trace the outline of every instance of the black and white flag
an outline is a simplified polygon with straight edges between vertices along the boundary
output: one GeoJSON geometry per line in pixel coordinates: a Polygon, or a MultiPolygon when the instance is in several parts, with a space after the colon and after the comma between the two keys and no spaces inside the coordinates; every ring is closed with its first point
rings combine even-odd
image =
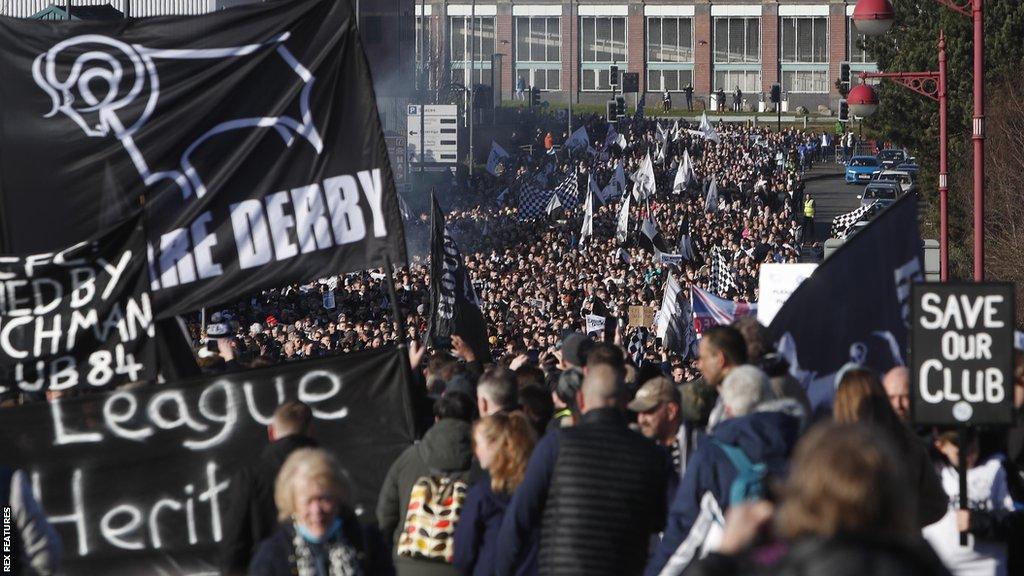
{"type": "Polygon", "coordinates": [[[616,240],[619,244],[623,244],[628,240],[629,224],[629,213],[631,197],[630,195],[625,195],[622,200],[617,217],[616,240]]]}
{"type": "Polygon", "coordinates": [[[692,310],[688,299],[683,292],[680,285],[673,274],[669,274],[665,286],[662,303],[659,312],[657,322],[657,336],[662,339],[662,344],[666,349],[681,354],[684,358],[697,357],[697,336],[694,327],[692,310]]]}
{"type": "Polygon", "coordinates": [[[38,254],[0,256],[0,323],[3,327],[0,339],[0,394],[10,389],[30,394],[52,391],[108,389],[131,382],[156,380],[155,321],[148,288],[149,281],[146,263],[146,241],[140,216],[136,215],[97,237],[59,251],[38,254]]]}
{"type": "Polygon", "coordinates": [[[716,246],[711,251],[710,281],[709,290],[719,296],[725,297],[730,289],[738,292],[739,290],[731,271],[730,266],[720,248],[716,246]]]}
{"type": "Polygon", "coordinates": [[[706,195],[704,208],[705,212],[717,213],[719,206],[719,196],[716,178],[713,177],[708,187],[706,195]]]}
{"type": "Polygon", "coordinates": [[[678,245],[678,252],[682,257],[685,260],[692,262],[696,260],[696,256],[694,251],[689,228],[689,221],[685,217],[680,224],[680,237],[678,245]]]}
{"type": "Polygon", "coordinates": [[[627,182],[624,170],[621,161],[616,161],[616,165],[613,176],[602,192],[602,201],[605,203],[612,199],[622,197],[625,193],[626,186],[627,182]]]}
{"type": "Polygon", "coordinates": [[[852,227],[871,211],[876,208],[877,201],[869,205],[860,207],[850,212],[836,216],[833,220],[830,235],[833,238],[845,238],[852,227]]]}
{"type": "Polygon", "coordinates": [[[634,182],[633,193],[634,198],[638,201],[643,201],[648,199],[656,193],[656,182],[650,153],[648,153],[640,165],[637,171],[632,177],[634,182]]]}
{"type": "Polygon", "coordinates": [[[684,149],[683,156],[677,171],[673,184],[673,192],[677,194],[685,190],[693,182],[695,178],[691,161],[689,155],[688,150],[684,149]]]}
{"type": "Polygon", "coordinates": [[[352,272],[406,261],[403,223],[367,63],[351,4],[332,0],[257,3],[203,15],[60,23],[23,18],[0,18],[0,150],[0,188],[3,192],[0,227],[5,252],[26,254],[53,251],[93,237],[138,205],[144,205],[154,313],[159,319],[229,301],[262,289],[316,278],[323,271],[352,272]]]}
{"type": "Polygon", "coordinates": [[[570,167],[570,172],[566,176],[555,188],[554,192],[559,198],[562,205],[569,211],[574,210],[579,207],[581,203],[579,195],[577,176],[575,170],[570,167]]]}
{"type": "Polygon", "coordinates": [[[649,337],[649,330],[645,327],[639,327],[632,335],[627,346],[627,351],[634,364],[637,368],[642,367],[649,337]]]}
{"type": "Polygon", "coordinates": [[[519,203],[518,216],[520,220],[524,220],[536,218],[544,214],[553,192],[539,188],[531,178],[524,178],[520,186],[519,193],[519,203]]]}
{"type": "Polygon", "coordinates": [[[616,252],[617,257],[621,260],[626,264],[631,264],[631,257],[629,253],[626,249],[619,247],[616,252]]]}
{"type": "Polygon", "coordinates": [[[480,304],[461,253],[446,227],[444,216],[436,200],[432,197],[431,236],[431,311],[428,332],[430,339],[444,339],[456,335],[462,337],[473,349],[479,359],[484,362],[491,360],[486,323],[480,308],[480,304]]]}
{"type": "Polygon", "coordinates": [[[556,210],[557,210],[563,207],[557,194],[552,193],[547,205],[545,209],[546,214],[552,218],[556,210]]]}
{"type": "Polygon", "coordinates": [[[778,344],[778,351],[787,359],[792,374],[806,387],[812,406],[828,411],[834,397],[834,375],[845,363],[852,362],[870,367],[878,373],[884,373],[895,365],[905,365],[912,284],[923,280],[923,272],[916,200],[908,194],[878,215],[860,232],[850,238],[817,268],[791,295],[772,320],[769,329],[778,344]]]}
{"type": "Polygon", "coordinates": [[[595,195],[589,189],[586,193],[586,200],[584,208],[584,215],[580,234],[579,244],[581,248],[587,244],[587,240],[592,238],[593,234],[594,201],[595,195]]]}

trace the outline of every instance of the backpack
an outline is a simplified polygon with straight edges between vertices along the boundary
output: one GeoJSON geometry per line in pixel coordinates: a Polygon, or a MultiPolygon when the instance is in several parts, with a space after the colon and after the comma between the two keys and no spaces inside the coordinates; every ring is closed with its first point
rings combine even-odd
{"type": "Polygon", "coordinates": [[[727,505],[731,506],[745,501],[761,499],[764,494],[764,483],[767,472],[767,466],[763,463],[753,464],[745,453],[738,447],[724,443],[719,440],[715,439],[713,441],[725,454],[737,471],[736,477],[731,484],[729,491],[727,505]]]}
{"type": "Polygon", "coordinates": [[[466,497],[468,486],[463,480],[443,475],[429,475],[420,477],[413,485],[397,552],[399,557],[433,560],[451,564],[454,552],[454,531],[462,510],[466,497]]]}

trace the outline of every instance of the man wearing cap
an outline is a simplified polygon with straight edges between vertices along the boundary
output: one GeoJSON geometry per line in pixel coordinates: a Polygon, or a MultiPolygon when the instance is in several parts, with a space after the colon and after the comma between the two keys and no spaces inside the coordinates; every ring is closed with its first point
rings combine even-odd
{"type": "Polygon", "coordinates": [[[682,424],[681,402],[679,390],[666,377],[658,377],[649,380],[639,389],[633,401],[628,404],[629,410],[637,414],[637,422],[643,435],[668,450],[672,458],[673,468],[681,477],[685,466],[685,452],[687,447],[683,441],[685,430],[682,424]]]}

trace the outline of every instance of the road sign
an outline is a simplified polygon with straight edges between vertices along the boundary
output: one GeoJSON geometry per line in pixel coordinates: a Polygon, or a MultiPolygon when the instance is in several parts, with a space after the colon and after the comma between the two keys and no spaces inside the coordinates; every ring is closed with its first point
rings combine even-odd
{"type": "Polygon", "coordinates": [[[458,138],[459,122],[457,105],[422,105],[410,104],[407,109],[407,157],[409,163],[418,165],[422,162],[429,164],[449,164],[453,165],[458,163],[458,138]],[[422,141],[422,156],[420,149],[422,141]]]}
{"type": "Polygon", "coordinates": [[[1013,420],[1014,370],[1014,287],[1008,283],[925,283],[914,285],[912,290],[911,365],[911,388],[913,421],[917,424],[970,426],[1009,424],[1013,420]]]}

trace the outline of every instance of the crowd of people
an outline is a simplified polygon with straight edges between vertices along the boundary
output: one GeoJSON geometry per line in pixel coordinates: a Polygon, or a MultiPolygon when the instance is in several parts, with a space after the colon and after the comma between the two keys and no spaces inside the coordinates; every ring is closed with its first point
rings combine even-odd
{"type": "MultiPolygon", "coordinates": [[[[608,341],[627,342],[637,326],[626,326],[629,306],[658,307],[668,272],[673,271],[686,286],[711,287],[710,251],[717,246],[726,257],[732,282],[720,289],[722,298],[755,303],[759,265],[765,262],[797,262],[812,233],[803,229],[806,196],[801,174],[817,158],[822,134],[787,129],[779,132],[743,124],[718,124],[720,143],[714,143],[688,125],[637,119],[611,125],[598,116],[580,119],[590,138],[590,153],[574,153],[560,144],[571,137],[550,123],[512,133],[505,147],[514,152],[491,174],[483,173],[436,193],[446,211],[446,226],[462,251],[488,325],[491,358],[550,356],[562,334],[581,327],[586,312],[606,316],[608,341]],[[594,237],[581,249],[579,236],[582,206],[567,206],[537,218],[523,219],[518,210],[525,185],[549,189],[575,175],[581,200],[592,178],[599,189],[611,186],[618,172],[626,176],[624,190],[594,211],[594,237]],[[621,251],[615,232],[622,199],[633,190],[632,176],[650,155],[657,189],[649,201],[630,204],[631,235],[621,251]],[[673,264],[659,261],[638,229],[645,218],[656,224],[659,251],[678,253],[683,235],[687,236],[693,257],[673,264]],[[684,151],[692,161],[694,178],[684,187],[673,186],[684,151]],[[713,216],[707,216],[706,194],[713,181],[719,197],[713,216]]],[[[211,315],[202,326],[196,317],[192,327],[197,346],[208,336],[201,328],[212,325],[217,337],[230,336],[218,355],[203,351],[205,365],[216,371],[221,363],[257,365],[383,346],[400,339],[393,324],[385,277],[379,270],[338,276],[264,292],[211,315]]],[[[424,337],[430,313],[428,242],[430,223],[427,209],[407,216],[406,235],[412,256],[409,267],[394,272],[394,281],[407,340],[424,337]]],[[[693,360],[666,350],[656,338],[646,340],[642,358],[681,368],[680,377],[693,378],[693,360]]]]}
{"type": "Polygon", "coordinates": [[[544,372],[527,363],[513,368],[479,362],[461,342],[456,345],[468,358],[414,348],[411,359],[419,388],[430,391],[434,402],[426,434],[391,463],[374,511],[357,518],[341,486],[341,473],[331,454],[316,450],[310,409],[292,400],[277,410],[257,473],[245,472],[229,506],[225,574],[395,574],[407,576],[567,574],[571,575],[898,574],[902,575],[1013,574],[1022,569],[1019,544],[1024,528],[1024,449],[1024,352],[1016,354],[1014,427],[972,435],[963,457],[953,431],[914,428],[907,418],[909,371],[899,366],[882,377],[864,366],[848,365],[836,377],[837,392],[831,416],[811,417],[803,389],[786,374],[771,376],[759,367],[771,345],[763,328],[750,318],[735,325],[710,327],[699,343],[699,378],[677,386],[666,373],[638,369],[619,346],[575,333],[567,337],[556,365],[544,372]],[[964,457],[968,466],[968,508],[960,509],[955,469],[964,457]]]}

